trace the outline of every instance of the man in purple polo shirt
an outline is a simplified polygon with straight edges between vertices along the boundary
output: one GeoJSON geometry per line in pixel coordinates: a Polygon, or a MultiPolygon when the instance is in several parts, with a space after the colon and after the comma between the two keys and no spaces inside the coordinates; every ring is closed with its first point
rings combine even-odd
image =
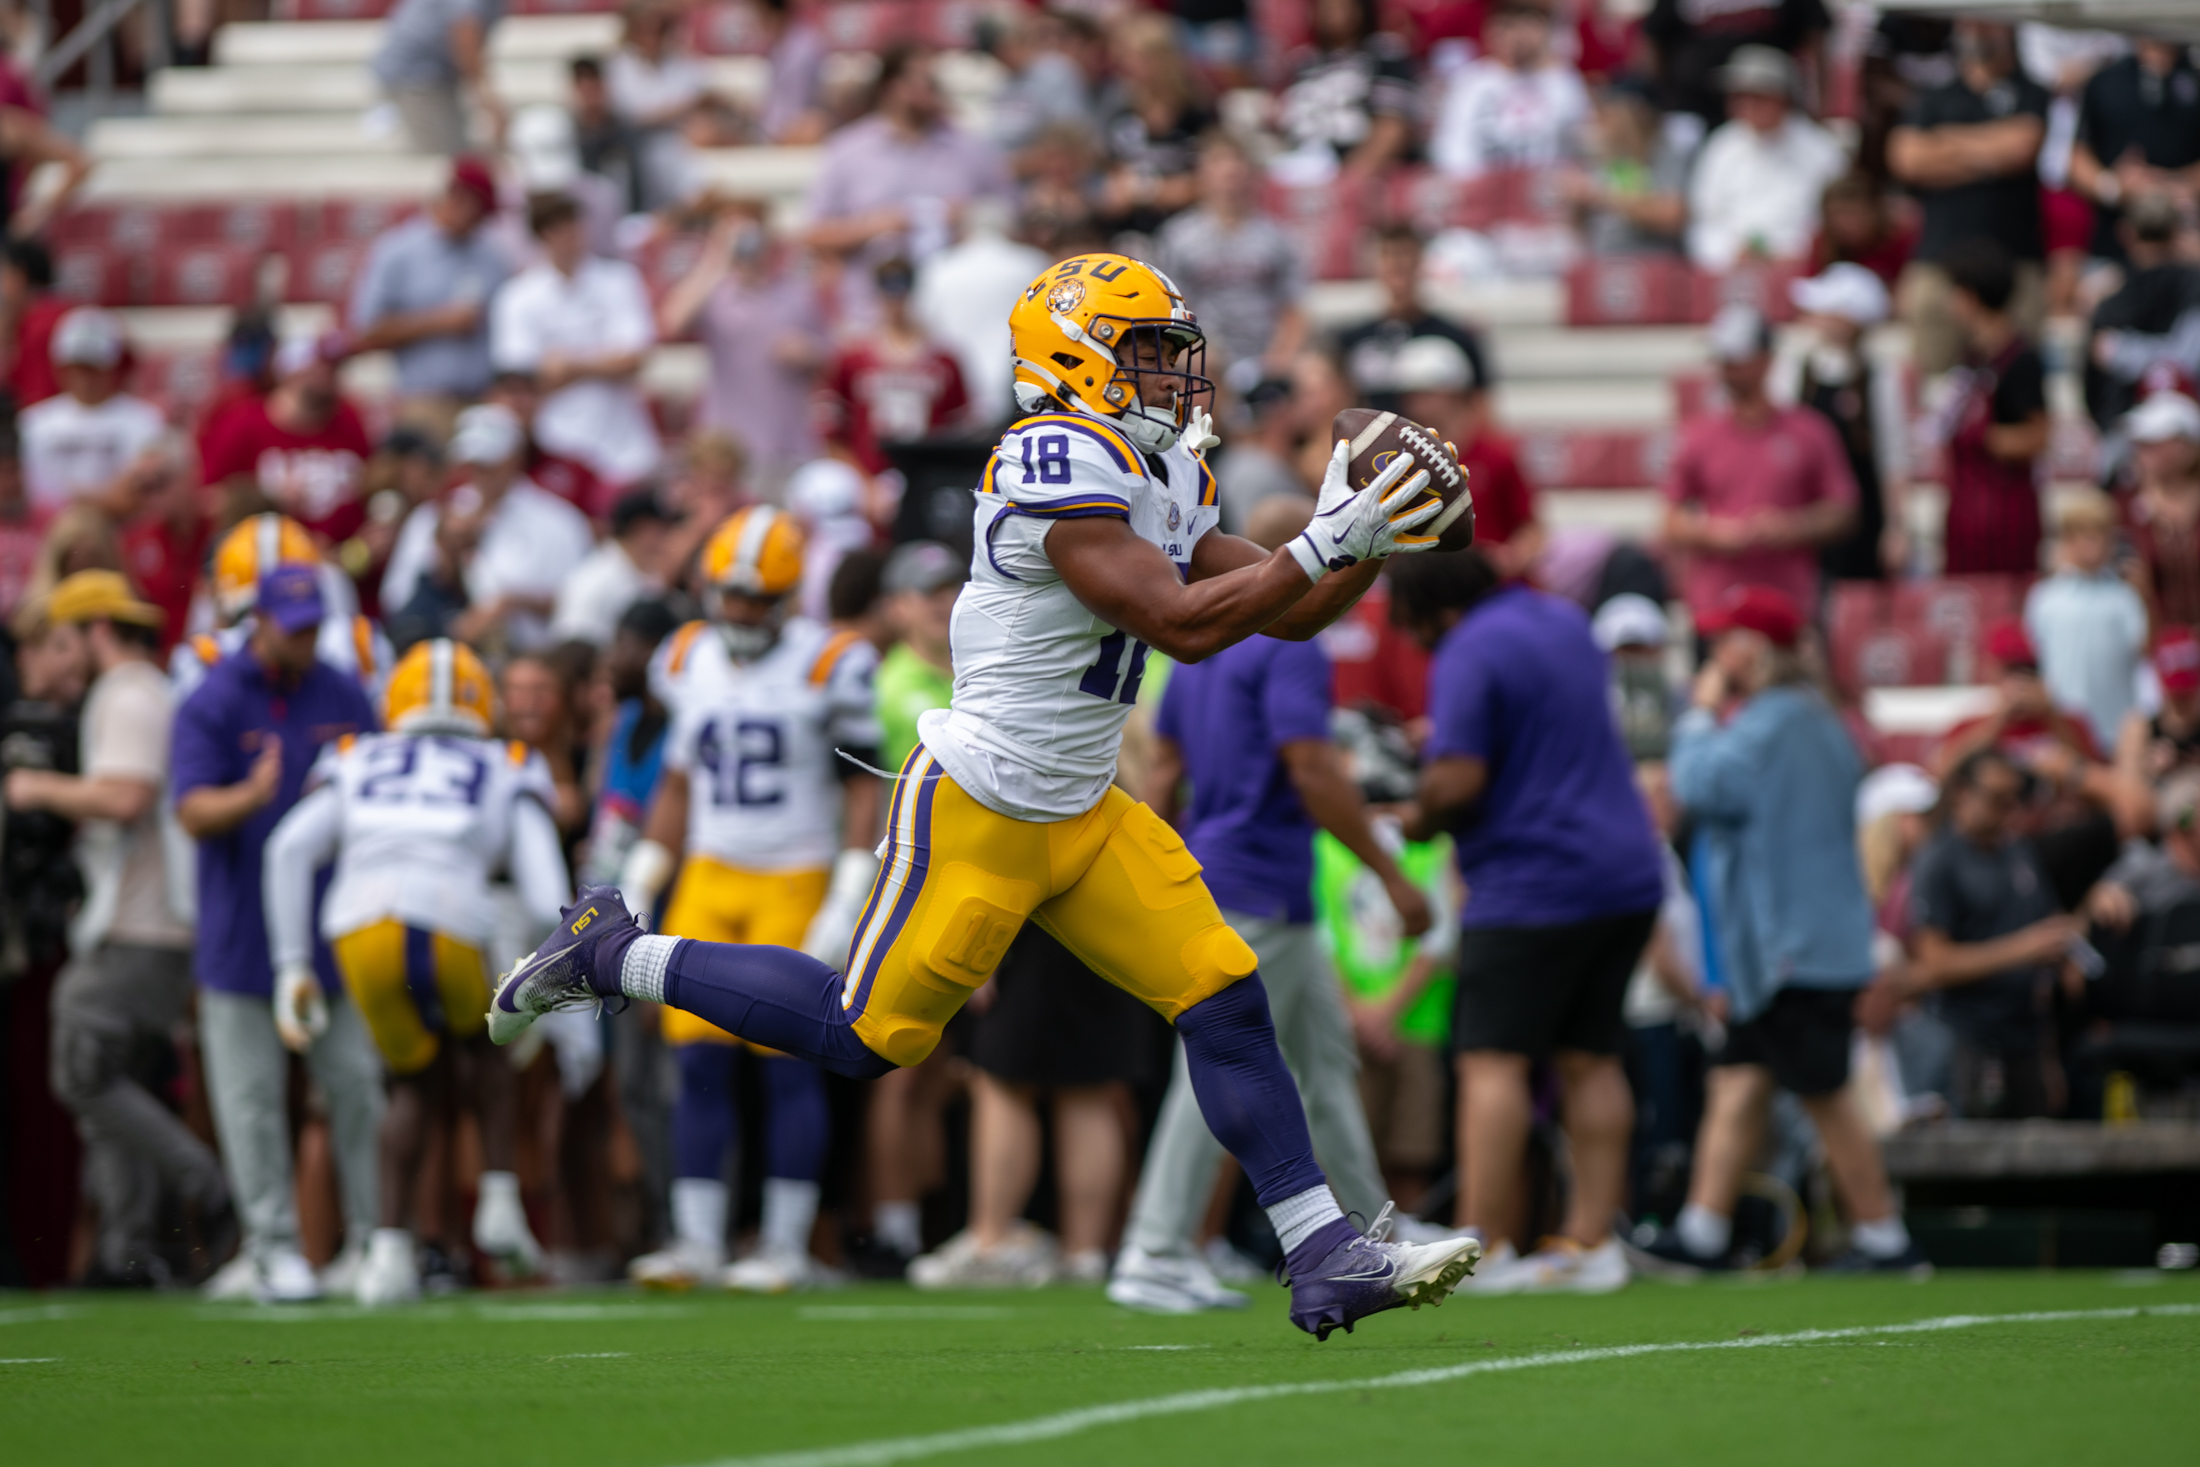
{"type": "MultiPolygon", "coordinates": [[[[1255,636],[1199,664],[1173,668],[1160,708],[1147,800],[1154,810],[1179,827],[1227,921],[1257,954],[1282,1051],[1300,1091],[1318,1157],[1341,1207],[1373,1219],[1387,1200],[1359,1092],[1357,1052],[1336,976],[1320,946],[1311,895],[1316,827],[1330,831],[1379,876],[1409,935],[1420,935],[1430,926],[1429,905],[1376,836],[1361,796],[1330,736],[1333,671],[1319,644],[1255,636]],[[1192,792],[1188,811],[1178,797],[1187,778],[1192,792]]],[[[1169,1314],[1245,1306],[1246,1296],[1222,1288],[1193,1247],[1195,1229],[1206,1212],[1224,1150],[1202,1119],[1181,1048],[1109,1285],[1109,1298],[1128,1307],[1169,1314]]],[[[1313,501],[1297,497],[1266,500],[1250,517],[1247,536],[1273,550],[1305,530],[1313,501]]],[[[1399,1235],[1421,1241],[1421,1223],[1400,1218],[1399,1235]]]]}
{"type": "Polygon", "coordinates": [[[239,1265],[217,1277],[216,1287],[275,1303],[318,1298],[322,1285],[299,1249],[286,1104],[287,1046],[304,1053],[328,1101],[349,1237],[362,1247],[376,1219],[375,1141],[383,1101],[378,1066],[365,1026],[344,997],[323,949],[318,964],[326,991],[276,992],[262,907],[261,859],[268,834],[299,797],[322,744],[375,727],[374,712],[356,680],[315,659],[324,607],[313,567],[286,564],[258,581],[256,622],[245,646],[216,662],[176,714],[171,785],[177,822],[197,842],[199,1026],[213,1114],[246,1236],[239,1265]]]}
{"type": "Polygon", "coordinates": [[[1472,1287],[1485,1291],[1544,1290],[1603,1292],[1625,1286],[1629,1267],[1611,1227],[1622,1201],[1633,1102],[1620,1062],[1623,997],[1664,895],[1663,862],[1609,699],[1607,663],[1578,607],[1520,584],[1504,584],[1479,552],[1403,558],[1390,569],[1393,618],[1434,651],[1429,673],[1430,735],[1409,838],[1451,832],[1465,885],[1453,1041],[1459,1060],[1464,1218],[1491,1250],[1472,1287]],[[1522,1162],[1531,1115],[1530,1068],[1547,1057],[1561,1079],[1573,1185],[1562,1233],[1523,1259],[1505,1239],[1520,1220],[1522,1162]]]}

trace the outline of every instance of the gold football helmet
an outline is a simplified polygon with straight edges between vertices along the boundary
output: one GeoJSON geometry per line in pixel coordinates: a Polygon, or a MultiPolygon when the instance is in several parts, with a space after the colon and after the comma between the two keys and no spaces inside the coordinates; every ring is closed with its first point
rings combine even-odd
{"type": "Polygon", "coordinates": [[[283,564],[317,565],[320,556],[308,532],[296,521],[277,512],[255,514],[239,522],[224,536],[216,550],[212,565],[217,610],[224,622],[233,621],[254,607],[259,578],[283,564]]]}
{"type": "Polygon", "coordinates": [[[494,688],[489,673],[479,656],[468,646],[445,638],[414,644],[393,670],[385,693],[384,724],[393,731],[409,733],[437,733],[479,737],[488,735],[494,718],[494,688]]]}
{"type": "Polygon", "coordinates": [[[1111,420],[1142,450],[1159,453],[1175,445],[1197,409],[1211,403],[1215,385],[1205,374],[1205,338],[1177,287],[1159,269],[1118,254],[1079,255],[1051,267],[1029,286],[1010,313],[1016,397],[1025,413],[1053,406],[1111,420]],[[1143,387],[1156,378],[1173,387],[1173,404],[1149,405],[1143,387]]]}

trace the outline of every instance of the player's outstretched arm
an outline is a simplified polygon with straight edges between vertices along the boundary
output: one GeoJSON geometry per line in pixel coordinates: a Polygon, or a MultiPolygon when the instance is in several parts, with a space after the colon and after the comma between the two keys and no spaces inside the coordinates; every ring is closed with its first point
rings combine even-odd
{"type": "MultiPolygon", "coordinates": [[[[1328,573],[1273,621],[1259,629],[1261,634],[1283,640],[1308,641],[1351,609],[1359,601],[1381,573],[1383,561],[1368,560],[1342,571],[1328,573]]],[[[1271,553],[1252,541],[1214,529],[1195,544],[1189,579],[1197,582],[1259,564],[1271,558],[1271,553]]]]}
{"type": "Polygon", "coordinates": [[[1239,542],[1261,557],[1258,561],[1187,582],[1158,547],[1138,536],[1123,518],[1097,516],[1065,520],[1048,529],[1045,553],[1073,594],[1096,616],[1180,662],[1197,662],[1262,630],[1318,589],[1287,549],[1264,555],[1248,542],[1239,542]]]}

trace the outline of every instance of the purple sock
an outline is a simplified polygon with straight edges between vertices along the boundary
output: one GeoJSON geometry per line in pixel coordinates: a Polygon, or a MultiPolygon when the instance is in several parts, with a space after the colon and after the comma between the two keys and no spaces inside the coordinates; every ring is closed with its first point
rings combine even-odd
{"type": "Polygon", "coordinates": [[[850,1027],[858,1014],[841,1006],[841,974],[795,949],[766,945],[739,945],[679,939],[672,951],[663,976],[663,1001],[752,1042],[792,1055],[832,1072],[862,1079],[877,1078],[894,1068],[892,1063],[868,1049],[850,1027]]]}
{"type": "Polygon", "coordinates": [[[777,1054],[761,1058],[768,1108],[765,1172],[769,1177],[816,1183],[822,1178],[830,1137],[829,1105],[822,1073],[814,1064],[777,1054]]]}
{"type": "Polygon", "coordinates": [[[682,1178],[721,1179],[737,1122],[734,1082],[739,1050],[725,1044],[705,1042],[679,1046],[674,1052],[679,1078],[679,1089],[671,1120],[671,1136],[675,1175],[682,1178]]]}
{"type": "Polygon", "coordinates": [[[1210,1131],[1243,1166],[1264,1208],[1326,1182],[1314,1158],[1307,1124],[1295,1084],[1277,1046],[1264,987],[1256,972],[1184,1011],[1175,1024],[1184,1042],[1192,1087],[1210,1131]]]}

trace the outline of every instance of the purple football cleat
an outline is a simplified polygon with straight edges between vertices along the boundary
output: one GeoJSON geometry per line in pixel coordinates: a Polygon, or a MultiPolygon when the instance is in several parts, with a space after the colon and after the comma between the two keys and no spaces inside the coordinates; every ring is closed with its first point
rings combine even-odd
{"type": "Polygon", "coordinates": [[[1349,1333],[1361,1318],[1401,1306],[1439,1305],[1471,1273],[1483,1250],[1473,1237],[1456,1236],[1425,1244],[1388,1241],[1390,1209],[1387,1205],[1364,1236],[1355,1230],[1291,1277],[1291,1322],[1323,1341],[1338,1327],[1349,1333]]]}
{"type": "Polygon", "coordinates": [[[585,888],[574,903],[562,910],[559,927],[500,981],[487,1016],[489,1037],[498,1045],[511,1043],[541,1015],[560,1009],[600,1006],[604,998],[617,995],[616,964],[627,946],[644,931],[613,886],[585,888]],[[612,960],[609,986],[599,986],[595,976],[602,959],[612,960]]]}

